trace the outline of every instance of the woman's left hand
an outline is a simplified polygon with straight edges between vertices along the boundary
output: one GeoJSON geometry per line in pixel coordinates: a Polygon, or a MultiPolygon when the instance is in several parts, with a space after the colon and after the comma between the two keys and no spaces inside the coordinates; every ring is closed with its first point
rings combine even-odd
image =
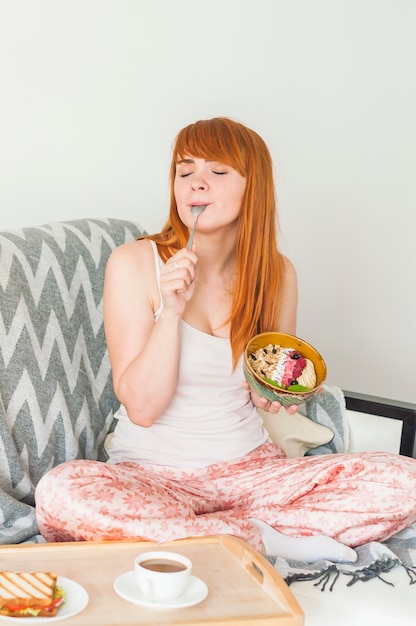
{"type": "MultiPolygon", "coordinates": [[[[250,388],[247,382],[244,382],[243,384],[246,390],[250,392],[252,403],[258,408],[266,411],[273,414],[277,414],[282,407],[281,403],[277,401],[270,402],[263,396],[259,395],[250,388]]],[[[295,414],[298,409],[298,405],[291,405],[285,408],[288,414],[295,414]]]]}

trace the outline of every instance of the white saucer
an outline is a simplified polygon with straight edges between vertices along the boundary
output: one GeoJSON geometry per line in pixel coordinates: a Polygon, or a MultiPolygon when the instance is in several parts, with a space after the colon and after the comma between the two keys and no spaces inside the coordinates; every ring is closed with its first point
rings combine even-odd
{"type": "Polygon", "coordinates": [[[57,616],[51,617],[11,617],[0,615],[0,620],[12,624],[22,623],[27,624],[44,624],[59,621],[73,616],[84,610],[88,604],[89,598],[87,591],[79,584],[69,579],[59,576],[57,580],[57,585],[62,587],[65,592],[66,597],[65,602],[58,610],[57,616]]]}
{"type": "Polygon", "coordinates": [[[176,599],[163,602],[150,601],[143,596],[137,587],[134,571],[129,571],[118,576],[114,582],[114,588],[117,594],[124,599],[133,603],[153,608],[161,609],[174,608],[182,608],[192,606],[201,602],[205,599],[208,593],[208,586],[200,579],[191,575],[189,585],[182,594],[176,599]]]}

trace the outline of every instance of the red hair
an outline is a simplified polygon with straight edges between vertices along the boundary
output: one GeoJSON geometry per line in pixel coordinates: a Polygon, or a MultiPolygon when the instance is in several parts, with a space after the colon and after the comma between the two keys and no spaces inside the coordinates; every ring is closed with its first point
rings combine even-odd
{"type": "Polygon", "coordinates": [[[277,247],[277,215],[272,160],[266,144],[256,132],[239,123],[227,118],[214,118],[199,121],[182,129],[177,136],[173,147],[170,174],[170,215],[160,234],[148,236],[157,243],[160,256],[165,262],[178,250],[186,246],[189,231],[179,218],[174,193],[174,184],[177,161],[187,156],[220,162],[233,168],[246,178],[246,186],[241,208],[236,247],[236,277],[230,316],[223,324],[230,323],[230,338],[234,367],[249,340],[257,333],[278,329],[278,312],[280,308],[280,287],[282,279],[283,258],[277,247]]]}

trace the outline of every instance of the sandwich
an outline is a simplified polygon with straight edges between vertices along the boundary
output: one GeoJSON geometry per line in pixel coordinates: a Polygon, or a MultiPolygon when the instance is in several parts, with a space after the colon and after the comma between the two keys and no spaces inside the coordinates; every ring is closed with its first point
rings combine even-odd
{"type": "Polygon", "coordinates": [[[11,617],[52,617],[56,615],[59,607],[64,603],[64,590],[57,585],[57,574],[50,572],[24,572],[0,571],[0,615],[11,617]]]}

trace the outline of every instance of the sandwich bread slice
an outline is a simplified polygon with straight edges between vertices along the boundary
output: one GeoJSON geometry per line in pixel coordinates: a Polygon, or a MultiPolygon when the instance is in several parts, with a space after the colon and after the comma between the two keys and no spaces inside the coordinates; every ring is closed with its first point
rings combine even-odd
{"type": "Polygon", "coordinates": [[[10,617],[52,617],[56,615],[58,608],[64,603],[64,595],[63,590],[56,585],[57,579],[57,574],[52,572],[24,572],[0,571],[0,615],[4,615],[10,617]]]}

